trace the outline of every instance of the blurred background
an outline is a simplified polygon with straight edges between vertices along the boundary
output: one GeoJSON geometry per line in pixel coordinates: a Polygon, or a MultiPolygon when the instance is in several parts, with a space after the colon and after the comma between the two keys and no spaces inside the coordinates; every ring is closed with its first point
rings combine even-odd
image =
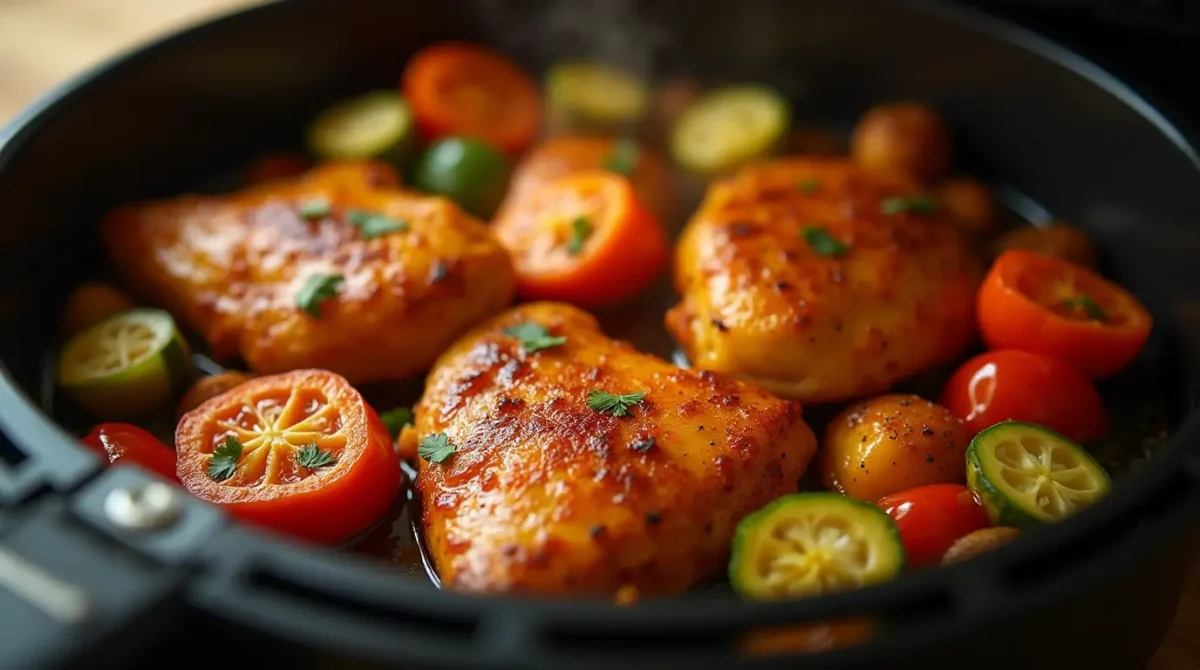
{"type": "MultiPolygon", "coordinates": [[[[113,56],[170,31],[242,7],[259,4],[264,0],[0,0],[0,124],[4,123],[53,86],[113,56]]],[[[1167,0],[1056,0],[1037,2],[969,2],[973,5],[985,5],[1053,32],[1055,37],[1071,44],[1085,31],[1071,29],[1089,22],[1088,34],[1104,46],[1130,54],[1123,64],[1155,57],[1154,48],[1174,49],[1165,59],[1186,61],[1181,52],[1197,56],[1190,62],[1175,63],[1184,68],[1188,90],[1172,97],[1192,97],[1200,90],[1196,83],[1195,67],[1200,61],[1200,12],[1198,3],[1167,0]],[[1138,40],[1139,46],[1129,49],[1117,47],[1122,40],[1138,40]],[[1097,30],[1096,20],[1106,24],[1097,30]]],[[[1200,574],[1196,575],[1184,598],[1174,625],[1149,670],[1200,670],[1200,574]]],[[[1141,69],[1139,80],[1151,83],[1162,68],[1141,69]]],[[[1114,622],[1114,632],[1120,631],[1120,622],[1114,622]]]]}

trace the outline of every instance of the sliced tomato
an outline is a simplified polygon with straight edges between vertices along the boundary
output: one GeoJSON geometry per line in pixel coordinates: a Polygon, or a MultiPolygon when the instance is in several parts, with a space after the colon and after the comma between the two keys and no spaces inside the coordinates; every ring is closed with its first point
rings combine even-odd
{"type": "Polygon", "coordinates": [[[517,274],[519,295],[530,300],[555,300],[569,302],[585,308],[596,308],[628,300],[650,285],[663,269],[667,258],[668,242],[661,224],[637,198],[627,178],[605,171],[576,172],[557,179],[504,210],[493,226],[493,233],[511,254],[517,274]]]}
{"type": "Polygon", "coordinates": [[[1025,250],[1011,250],[1002,254],[993,265],[979,292],[977,310],[982,337],[990,347],[1027,350],[1058,358],[1094,379],[1110,376],[1128,365],[1145,345],[1152,326],[1152,318],[1144,306],[1127,291],[1083,267],[1055,257],[1025,250]]]}
{"type": "Polygon", "coordinates": [[[137,426],[126,423],[105,423],[97,426],[81,441],[88,448],[106,458],[110,464],[137,464],[172,481],[176,481],[176,455],[174,451],[152,434],[137,426]]]}
{"type": "Polygon", "coordinates": [[[324,370],[302,370],[253,379],[209,400],[184,416],[176,430],[179,481],[194,495],[225,508],[244,521],[317,543],[338,543],[365,528],[385,514],[400,488],[400,467],[385,426],[346,379],[324,370]]]}
{"type": "Polygon", "coordinates": [[[1017,350],[995,350],[980,355],[964,363],[951,377],[944,390],[941,403],[966,422],[972,436],[986,428],[1007,420],[1021,421],[1045,426],[1076,442],[1084,443],[1104,438],[1108,433],[1109,423],[1101,397],[1091,382],[1079,372],[1059,360],[1038,354],[1017,350]]]}
{"type": "Polygon", "coordinates": [[[428,141],[454,135],[476,139],[508,154],[518,153],[533,142],[541,125],[542,105],[536,82],[515,63],[500,53],[482,46],[458,42],[444,42],[425,48],[411,58],[403,74],[401,86],[422,136],[428,141]]]}
{"type": "Polygon", "coordinates": [[[879,500],[878,505],[895,521],[906,549],[909,565],[919,567],[939,564],[946,551],[960,538],[974,531],[991,526],[987,512],[966,486],[955,484],[935,484],[915,488],[887,496],[879,500]]]}

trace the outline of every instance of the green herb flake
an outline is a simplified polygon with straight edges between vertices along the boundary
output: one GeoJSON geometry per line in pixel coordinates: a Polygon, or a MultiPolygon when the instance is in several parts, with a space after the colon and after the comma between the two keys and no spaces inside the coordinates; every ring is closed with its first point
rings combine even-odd
{"type": "Polygon", "coordinates": [[[418,447],[418,454],[423,458],[430,462],[439,464],[447,460],[458,451],[458,447],[450,442],[448,436],[443,432],[429,435],[422,439],[418,447]]]}
{"type": "Polygon", "coordinates": [[[567,243],[566,247],[569,254],[573,256],[579,255],[582,251],[584,245],[593,232],[593,227],[589,220],[585,217],[579,216],[572,223],[571,236],[567,243]]]}
{"type": "Polygon", "coordinates": [[[637,167],[641,152],[639,146],[632,138],[622,138],[615,143],[612,150],[605,160],[603,166],[605,170],[625,176],[631,175],[637,167]]]}
{"type": "Polygon", "coordinates": [[[588,407],[595,411],[609,414],[615,417],[623,417],[629,414],[629,410],[632,406],[641,404],[646,394],[644,391],[621,395],[616,395],[600,390],[591,390],[588,396],[587,401],[588,407]]]}
{"type": "Polygon", "coordinates": [[[797,184],[797,188],[802,192],[809,195],[815,194],[820,189],[820,181],[814,178],[800,180],[797,184]]]}
{"type": "Polygon", "coordinates": [[[413,425],[414,417],[413,412],[408,407],[398,407],[381,414],[380,417],[387,429],[393,441],[397,439],[404,428],[409,425],[413,425]]]}
{"type": "Polygon", "coordinates": [[[523,351],[528,354],[565,344],[568,339],[564,336],[550,336],[548,329],[540,324],[533,322],[524,322],[517,325],[508,327],[503,330],[504,334],[519,340],[523,351]]]}
{"type": "Polygon", "coordinates": [[[306,219],[318,219],[329,215],[331,211],[331,204],[326,198],[313,198],[300,203],[297,210],[299,215],[306,219]]]}
{"type": "Polygon", "coordinates": [[[880,203],[880,211],[884,214],[898,214],[903,213],[926,214],[935,212],[938,208],[937,203],[934,199],[924,196],[889,197],[880,203]]]}
{"type": "Polygon", "coordinates": [[[1103,322],[1107,321],[1108,317],[1107,313],[1089,296],[1085,294],[1082,294],[1072,299],[1064,301],[1064,306],[1073,309],[1081,309],[1090,318],[1097,321],[1103,322]]]}
{"type": "Polygon", "coordinates": [[[344,280],[343,275],[328,275],[319,273],[311,276],[307,279],[297,294],[297,305],[314,318],[321,318],[321,305],[324,301],[332,299],[336,296],[337,290],[344,280]]]}
{"type": "Polygon", "coordinates": [[[845,255],[849,250],[849,245],[834,237],[823,227],[810,225],[803,228],[802,235],[811,248],[819,255],[827,257],[833,257],[845,255]]]}
{"type": "Polygon", "coordinates": [[[227,435],[224,442],[217,446],[213,453],[209,463],[207,473],[209,477],[215,481],[223,481],[228,479],[236,473],[236,467],[243,450],[243,446],[233,435],[227,435]]]}
{"type": "Polygon", "coordinates": [[[321,450],[317,444],[311,443],[300,448],[296,455],[296,463],[301,466],[310,470],[331,465],[335,462],[335,457],[328,451],[321,450]]]}
{"type": "Polygon", "coordinates": [[[409,228],[408,223],[404,220],[392,218],[382,214],[355,209],[347,211],[346,218],[349,223],[359,229],[362,239],[367,240],[372,240],[387,234],[398,232],[406,232],[409,228]]]}

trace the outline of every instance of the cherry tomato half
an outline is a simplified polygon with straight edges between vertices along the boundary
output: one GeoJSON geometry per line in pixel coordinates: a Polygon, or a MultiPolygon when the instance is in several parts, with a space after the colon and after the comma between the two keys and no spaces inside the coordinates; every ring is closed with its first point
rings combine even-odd
{"type": "Polygon", "coordinates": [[[197,497],[224,507],[244,521],[315,542],[335,543],[354,535],[378,519],[390,506],[400,486],[399,462],[384,424],[344,378],[324,370],[301,370],[253,379],[209,400],[184,416],[176,431],[179,479],[197,497]]]}
{"type": "Polygon", "coordinates": [[[986,511],[967,487],[955,484],[935,484],[920,487],[883,497],[877,503],[895,521],[907,553],[909,566],[919,567],[939,564],[946,551],[960,538],[974,531],[991,526],[986,511]]]}
{"type": "Polygon", "coordinates": [[[1059,360],[1038,354],[1016,350],[994,350],[968,360],[952,375],[943,392],[942,404],[964,419],[972,435],[986,428],[1006,420],[1024,421],[1045,426],[1077,442],[1087,442],[1103,438],[1108,433],[1109,425],[1102,399],[1090,381],[1079,372],[1059,360]]]}
{"type": "Polygon", "coordinates": [[[1011,250],[1002,254],[993,265],[978,294],[977,314],[983,339],[990,347],[1018,349],[1040,353],[1060,359],[1094,379],[1112,375],[1128,365],[1142,349],[1150,333],[1152,318],[1139,301],[1125,290],[1083,267],[1055,257],[1025,250],[1011,250]]]}
{"type": "Polygon", "coordinates": [[[136,464],[163,476],[172,481],[176,481],[176,455],[174,451],[149,432],[137,426],[125,423],[106,423],[96,426],[90,434],[83,438],[82,443],[93,451],[105,457],[110,464],[136,464]]]}
{"type": "Polygon", "coordinates": [[[529,146],[535,138],[541,125],[542,105],[536,82],[516,64],[502,54],[482,46],[456,42],[445,42],[425,48],[411,58],[404,72],[401,86],[422,136],[429,141],[452,135],[467,137],[484,142],[505,153],[514,154],[529,146]]]}
{"type": "Polygon", "coordinates": [[[527,300],[560,300],[586,308],[597,308],[632,298],[655,280],[666,263],[668,251],[667,237],[660,223],[636,197],[627,178],[604,171],[583,171],[561,177],[504,210],[492,227],[493,232],[512,257],[518,280],[518,293],[527,300]]]}

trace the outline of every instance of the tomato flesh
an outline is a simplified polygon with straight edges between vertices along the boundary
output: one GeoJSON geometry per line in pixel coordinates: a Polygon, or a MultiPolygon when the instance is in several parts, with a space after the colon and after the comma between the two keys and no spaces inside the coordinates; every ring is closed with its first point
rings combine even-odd
{"type": "Polygon", "coordinates": [[[986,511],[967,487],[955,484],[933,484],[886,496],[878,501],[878,505],[895,521],[906,550],[909,565],[919,567],[939,564],[946,551],[960,538],[974,531],[991,526],[986,511]]]}
{"type": "Polygon", "coordinates": [[[176,453],[156,437],[142,428],[126,423],[105,423],[97,426],[81,441],[85,446],[104,457],[109,464],[137,464],[173,481],[176,480],[176,453]]]}
{"type": "Polygon", "coordinates": [[[1003,421],[1014,420],[1038,424],[1051,429],[1076,442],[1084,443],[1104,438],[1110,429],[1102,398],[1090,381],[1076,370],[1059,360],[1042,355],[1018,350],[995,350],[980,355],[966,362],[952,375],[943,392],[942,404],[964,420],[972,435],[1003,421]]]}

